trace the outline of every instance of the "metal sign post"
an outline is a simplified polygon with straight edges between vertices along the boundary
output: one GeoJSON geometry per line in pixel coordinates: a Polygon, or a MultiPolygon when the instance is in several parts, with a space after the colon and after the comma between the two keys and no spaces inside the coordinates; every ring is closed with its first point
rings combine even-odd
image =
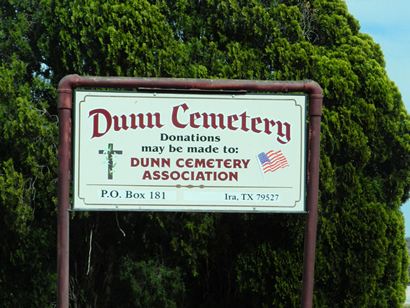
{"type": "Polygon", "coordinates": [[[60,125],[58,204],[58,261],[58,307],[69,308],[69,225],[72,136],[74,148],[73,156],[74,166],[74,210],[193,211],[250,212],[280,212],[307,213],[305,235],[302,307],[312,307],[316,237],[319,170],[319,152],[322,91],[319,85],[313,81],[291,82],[269,81],[223,80],[119,78],[109,77],[83,77],[76,75],[68,75],[61,80],[58,88],[59,98],[58,106],[60,125]],[[184,131],[187,137],[183,144],[162,142],[168,137],[163,131],[175,136],[177,132],[184,131]],[[148,168],[134,168],[143,163],[143,155],[156,154],[157,158],[159,152],[168,154],[152,160],[148,168]],[[305,98],[300,93],[309,95],[309,121],[308,138],[305,137],[305,98]],[[288,145],[283,150],[262,152],[270,144],[265,140],[275,140],[277,146],[288,145]],[[136,132],[139,136],[140,148],[138,154],[129,149],[136,132]],[[285,167],[280,186],[269,173],[285,167]],[[138,92],[97,91],[86,88],[127,89],[138,89],[138,92]],[[240,139],[244,133],[248,143],[256,144],[260,149],[256,152],[240,139]],[[209,143],[202,143],[202,147],[194,144],[197,138],[211,138],[209,143]],[[96,175],[81,171],[84,165],[99,171],[96,175]],[[271,105],[280,106],[275,112],[277,118],[272,119],[271,105]],[[217,136],[208,136],[209,127],[219,132],[217,136]],[[192,185],[192,181],[202,183],[205,178],[211,185],[192,185]],[[194,128],[198,134],[190,134],[189,128],[194,128]],[[77,124],[72,134],[72,120],[77,124]],[[191,193],[193,187],[197,187],[196,194],[191,193]],[[195,141],[188,144],[183,152],[186,141],[195,141]],[[258,92],[274,94],[254,95],[258,92]],[[243,153],[238,156],[238,147],[243,153]],[[75,99],[75,113],[72,107],[75,99]],[[227,147],[237,143],[237,147],[227,147]],[[141,129],[149,126],[143,133],[141,129]],[[264,133],[270,136],[260,137],[264,133]],[[158,143],[152,144],[154,138],[158,143]]]}

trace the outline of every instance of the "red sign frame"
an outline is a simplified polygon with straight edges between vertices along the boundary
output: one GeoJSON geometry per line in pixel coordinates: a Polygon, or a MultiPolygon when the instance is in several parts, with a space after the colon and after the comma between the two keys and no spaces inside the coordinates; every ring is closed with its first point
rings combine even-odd
{"type": "Polygon", "coordinates": [[[307,165],[307,217],[305,231],[303,284],[301,306],[307,308],[312,307],[313,297],[314,271],[316,240],[318,212],[319,165],[320,153],[320,128],[322,109],[323,95],[321,87],[315,81],[266,81],[232,80],[177,79],[169,78],[136,78],[114,77],[87,77],[76,75],[67,75],[60,82],[58,87],[59,141],[58,157],[59,163],[58,176],[57,267],[58,282],[57,307],[64,308],[69,308],[69,224],[71,169],[73,89],[78,88],[101,88],[167,90],[172,91],[211,91],[225,93],[230,91],[251,92],[272,92],[276,93],[301,92],[309,95],[309,117],[307,165]]]}

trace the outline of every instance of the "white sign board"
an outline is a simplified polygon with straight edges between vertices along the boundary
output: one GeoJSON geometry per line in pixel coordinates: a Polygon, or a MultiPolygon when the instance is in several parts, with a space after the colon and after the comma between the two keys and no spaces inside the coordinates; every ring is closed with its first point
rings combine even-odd
{"type": "Polygon", "coordinates": [[[173,211],[271,212],[305,212],[306,118],[306,95],[269,95],[187,94],[87,91],[78,89],[75,93],[74,158],[74,210],[173,211]]]}

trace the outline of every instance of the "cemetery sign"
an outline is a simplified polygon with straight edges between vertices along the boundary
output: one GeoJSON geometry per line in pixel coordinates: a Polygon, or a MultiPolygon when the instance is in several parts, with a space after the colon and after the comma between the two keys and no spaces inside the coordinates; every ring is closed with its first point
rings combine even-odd
{"type": "Polygon", "coordinates": [[[269,212],[305,212],[306,143],[306,95],[170,93],[105,91],[85,90],[75,90],[74,112],[74,210],[178,211],[269,212]]]}
{"type": "Polygon", "coordinates": [[[59,139],[58,162],[57,273],[58,280],[57,308],[69,308],[69,246],[70,210],[157,211],[281,212],[306,214],[302,300],[302,307],[311,308],[313,303],[314,269],[318,211],[320,132],[323,96],[321,87],[315,81],[270,81],[108,77],[67,75],[60,81],[58,89],[59,139]]]}

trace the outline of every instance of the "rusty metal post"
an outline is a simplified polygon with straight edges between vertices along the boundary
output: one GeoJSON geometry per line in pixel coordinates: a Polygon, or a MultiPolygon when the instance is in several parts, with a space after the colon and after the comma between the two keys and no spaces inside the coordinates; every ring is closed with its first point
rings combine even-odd
{"type": "Polygon", "coordinates": [[[57,228],[57,274],[58,278],[57,291],[57,308],[69,308],[69,207],[69,199],[71,171],[71,121],[72,91],[70,87],[63,87],[60,82],[58,92],[59,136],[58,161],[59,161],[58,176],[58,205],[57,228]]]}
{"type": "Polygon", "coordinates": [[[322,108],[322,93],[310,93],[310,108],[309,113],[310,117],[309,130],[308,171],[308,186],[307,205],[308,215],[305,228],[304,251],[304,261],[303,284],[301,307],[306,308],[311,308],[313,304],[314,274],[315,256],[317,231],[318,209],[319,172],[320,142],[320,128],[322,108]]]}

